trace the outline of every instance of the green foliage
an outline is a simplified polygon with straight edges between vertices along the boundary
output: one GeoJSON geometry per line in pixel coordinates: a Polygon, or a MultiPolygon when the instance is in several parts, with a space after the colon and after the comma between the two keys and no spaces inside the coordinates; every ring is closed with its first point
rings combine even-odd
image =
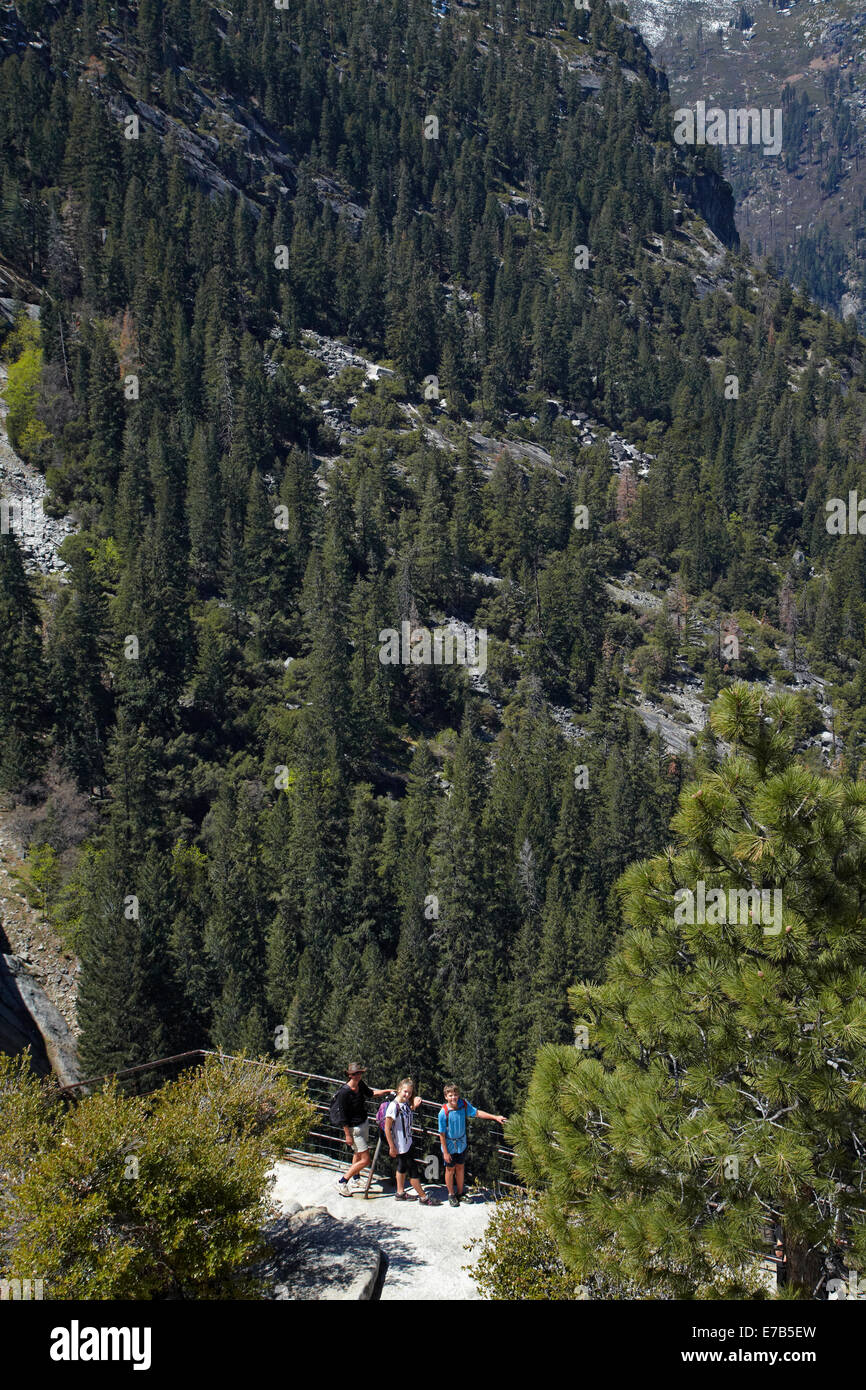
{"type": "Polygon", "coordinates": [[[0,1274],[17,1278],[16,1271],[39,1269],[49,1299],[143,1300],[173,1298],[217,1299],[256,1298],[259,1286],[250,1271],[263,1250],[262,1231],[270,1212],[267,1173],[280,1153],[301,1143],[312,1121],[313,1108],[276,1070],[241,1061],[209,1058],[200,1069],[144,1098],[123,1094],[111,1085],[67,1109],[27,1070],[26,1061],[0,1057],[0,1197],[3,1235],[0,1241],[0,1274]]]}
{"type": "Polygon", "coordinates": [[[28,318],[25,312],[18,320],[14,334],[7,340],[6,351],[10,358],[4,396],[7,409],[6,424],[12,446],[25,460],[39,456],[41,447],[48,438],[48,431],[36,413],[43,356],[39,343],[39,324],[28,318]]]}
{"type": "Polygon", "coordinates": [[[599,980],[622,919],[612,886],[630,861],[660,852],[685,767],[624,710],[632,674],[658,694],[698,649],[711,691],[731,680],[707,635],[663,615],[655,629],[613,613],[605,579],[633,568],[661,593],[672,577],[700,615],[755,611],[749,672],[777,671],[781,636],[847,686],[839,706],[850,767],[863,756],[861,639],[866,626],[866,544],[857,536],[833,546],[824,526],[824,499],[858,482],[866,406],[863,345],[734,252],[708,275],[687,190],[702,187],[718,207],[717,230],[734,242],[731,206],[711,150],[682,151],[670,141],[670,101],[642,46],[601,0],[589,15],[547,0],[509,12],[436,16],[428,0],[275,7],[255,0],[226,28],[214,9],[142,5],[127,35],[108,11],[71,17],[30,0],[18,17],[41,32],[4,61],[0,94],[0,257],[41,301],[39,327],[22,315],[8,338],[12,433],[47,466],[50,511],[73,510],[81,533],[64,544],[65,582],[28,583],[14,537],[0,539],[0,786],[17,794],[35,786],[49,741],[75,785],[98,806],[98,826],[73,867],[61,915],[81,958],[82,1057],[97,1072],[191,1045],[263,1049],[282,1025],[298,1066],[334,1069],[359,1049],[371,1066],[438,1082],[454,1068],[483,1105],[518,1105],[536,1049],[572,1037],[567,982],[599,980]],[[487,691],[455,669],[382,664],[380,631],[452,619],[491,631],[487,691]],[[240,112],[235,130],[214,119],[207,168],[193,171],[161,120],[126,141],[108,98],[119,81],[182,128],[198,126],[217,86],[240,112]],[[614,478],[608,439],[614,430],[646,449],[649,462],[614,478]],[[373,385],[316,332],[396,371],[373,385]],[[576,51],[604,77],[596,90],[560,54],[576,51]],[[254,157],[240,140],[246,112],[260,124],[254,157]],[[722,363],[741,377],[740,399],[724,399],[722,363]],[[437,375],[449,412],[425,398],[424,377],[437,375]],[[429,109],[439,111],[439,139],[420,136],[429,109]],[[593,248],[586,271],[574,269],[574,246],[593,248]],[[576,505],[588,507],[589,530],[574,528],[576,505]]]}
{"type": "Polygon", "coordinates": [[[37,844],[31,850],[28,857],[28,868],[31,881],[40,897],[43,913],[49,913],[55,894],[61,883],[61,872],[58,855],[50,844],[37,844]]]}
{"type": "Polygon", "coordinates": [[[10,531],[0,535],[0,630],[3,636],[0,646],[0,789],[17,791],[40,771],[44,760],[43,741],[47,712],[44,705],[45,676],[39,618],[24,568],[20,548],[14,534],[10,531]]]}
{"type": "Polygon", "coordinates": [[[544,1226],[537,1197],[531,1196],[508,1196],[497,1203],[482,1237],[472,1242],[469,1247],[474,1262],[467,1267],[483,1299],[498,1301],[553,1301],[572,1300],[580,1296],[580,1289],[574,1277],[560,1257],[554,1240],[544,1226]]]}
{"type": "Polygon", "coordinates": [[[817,1284],[823,1258],[844,1231],[855,1266],[866,1257],[866,1227],[857,1201],[866,1027],[862,995],[866,958],[860,894],[866,858],[863,785],[813,774],[790,760],[798,705],[791,697],[767,698],[743,684],[722,693],[711,716],[714,732],[734,749],[719,769],[683,790],[673,825],[678,842],[664,854],[632,865],[619,885],[628,929],[610,960],[604,984],[576,984],[569,993],[576,1024],[586,1030],[587,1049],[547,1046],[539,1054],[524,1110],[514,1126],[523,1174],[544,1188],[543,1212],[565,1262],[578,1278],[622,1276],[648,1297],[760,1297],[762,1286],[757,1266],[766,1222],[781,1226],[792,1289],[808,1296],[817,1284]],[[739,913],[720,923],[683,920],[676,894],[703,881],[709,887],[781,890],[781,918],[739,913]]]}

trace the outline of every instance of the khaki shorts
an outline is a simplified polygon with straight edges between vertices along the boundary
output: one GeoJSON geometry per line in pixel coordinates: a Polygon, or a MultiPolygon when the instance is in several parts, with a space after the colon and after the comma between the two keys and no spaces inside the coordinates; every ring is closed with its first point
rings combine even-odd
{"type": "Polygon", "coordinates": [[[353,1147],[356,1155],[369,1150],[369,1120],[367,1120],[352,1128],[353,1147]]]}

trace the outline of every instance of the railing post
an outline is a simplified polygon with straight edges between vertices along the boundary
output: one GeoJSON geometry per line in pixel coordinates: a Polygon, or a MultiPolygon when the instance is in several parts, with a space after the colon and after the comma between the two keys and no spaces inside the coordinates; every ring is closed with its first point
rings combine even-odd
{"type": "Polygon", "coordinates": [[[368,1199],[370,1188],[374,1174],[382,1143],[382,1135],[380,1130],[378,1137],[364,1193],[364,1200],[368,1199]]]}

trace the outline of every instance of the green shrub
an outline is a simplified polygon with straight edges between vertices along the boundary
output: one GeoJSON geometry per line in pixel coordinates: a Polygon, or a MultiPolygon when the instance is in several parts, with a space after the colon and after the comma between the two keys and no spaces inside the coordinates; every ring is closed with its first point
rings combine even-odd
{"type": "Polygon", "coordinates": [[[572,1300],[582,1296],[578,1284],[559,1256],[555,1242],[543,1224],[537,1198],[529,1193],[507,1197],[498,1202],[483,1237],[472,1242],[467,1248],[472,1252],[479,1250],[477,1263],[465,1267],[472,1276],[482,1297],[489,1300],[572,1300]]]}
{"type": "Polygon", "coordinates": [[[278,1069],[225,1058],[207,1058],[204,1066],[146,1097],[123,1095],[114,1084],[66,1109],[50,1086],[28,1072],[26,1058],[0,1058],[0,1276],[43,1278],[49,1299],[255,1298],[260,1289],[248,1271],[265,1250],[261,1232],[270,1213],[268,1172],[277,1156],[302,1142],[312,1123],[313,1107],[278,1069]]]}

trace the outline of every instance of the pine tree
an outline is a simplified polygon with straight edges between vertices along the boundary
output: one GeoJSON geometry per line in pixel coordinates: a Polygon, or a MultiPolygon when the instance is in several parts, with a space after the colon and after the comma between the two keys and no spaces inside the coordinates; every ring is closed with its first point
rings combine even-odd
{"type": "Polygon", "coordinates": [[[190,544],[189,563],[193,576],[206,592],[215,587],[219,573],[221,528],[224,509],[221,493],[216,440],[198,424],[194,435],[190,450],[186,505],[190,544]]]}
{"type": "Polygon", "coordinates": [[[380,814],[369,785],[360,783],[355,789],[347,846],[344,911],[346,928],[333,944],[329,972],[330,996],[324,1022],[324,1031],[330,1049],[326,1065],[341,1067],[348,1056],[379,1057],[381,1053],[379,1010],[383,968],[381,949],[387,930],[382,918],[382,901],[375,853],[381,828],[380,814]]]}
{"type": "Polygon", "coordinates": [[[20,548],[13,532],[4,527],[0,532],[0,630],[4,634],[0,646],[0,787],[15,791],[38,773],[43,763],[42,734],[46,723],[45,696],[45,678],[39,616],[27,581],[20,548]]]}
{"type": "Polygon", "coordinates": [[[447,1069],[462,1076],[464,1085],[489,1096],[495,1081],[495,1052],[493,1023],[496,1007],[496,979],[494,935],[490,925],[490,902],[481,868],[481,821],[486,785],[484,762],[480,743],[473,729],[471,716],[467,714],[455,755],[451,793],[442,810],[433,852],[434,864],[433,888],[438,900],[437,941],[444,988],[443,1059],[447,1069]]]}
{"type": "Polygon", "coordinates": [[[61,593],[49,633],[47,648],[47,678],[54,714],[54,733],[65,764],[80,788],[89,790],[103,781],[105,767],[105,747],[112,703],[106,684],[101,652],[107,626],[106,606],[87,552],[68,543],[65,550],[71,571],[71,584],[61,593]]]}
{"type": "Polygon", "coordinates": [[[267,898],[265,874],[259,851],[260,835],[253,791],[242,786],[235,790],[225,785],[214,807],[209,846],[210,910],[204,934],[205,949],[212,965],[217,993],[213,1008],[212,1037],[214,1044],[231,1052],[247,1049],[260,1054],[267,1046],[264,986],[265,966],[265,913],[267,898]]]}
{"type": "Polygon", "coordinates": [[[210,903],[207,857],[199,848],[178,842],[172,849],[170,879],[173,895],[173,906],[170,924],[170,949],[173,974],[183,998],[176,1024],[180,1033],[177,1044],[180,1050],[202,1046],[209,1037],[212,1003],[217,992],[212,963],[205,949],[204,938],[210,903]]]}
{"type": "Polygon", "coordinates": [[[77,1015],[80,1026],[79,1053],[86,1075],[100,1075],[166,1055],[170,1015],[165,1003],[166,964],[164,930],[168,924],[157,919],[153,901],[143,911],[142,898],[146,895],[145,882],[152,884],[152,875],[143,873],[143,865],[132,866],[125,843],[111,830],[102,846],[82,860],[75,890],[77,913],[82,925],[80,942],[81,977],[77,1001],[77,1015]]]}
{"type": "Polygon", "coordinates": [[[406,796],[400,808],[403,822],[402,842],[394,842],[392,849],[397,861],[393,869],[400,906],[399,942],[380,1004],[385,1030],[384,1055],[396,1073],[413,1076],[419,1086],[425,1077],[431,1084],[438,1058],[438,1021],[442,994],[436,975],[435,943],[439,927],[440,907],[437,895],[432,890],[430,851],[434,831],[437,797],[434,760],[426,743],[420,739],[413,755],[406,796]]]}
{"type": "Polygon", "coordinates": [[[579,1275],[609,1288],[627,1283],[651,1297],[760,1296],[759,1262],[767,1223],[781,1227],[789,1284],[808,1298],[842,1235],[849,1241],[845,1258],[859,1267],[866,1256],[866,1226],[857,1201],[866,1037],[866,943],[860,899],[866,861],[865,788],[810,772],[791,759],[797,702],[737,685],[722,693],[711,715],[714,729],[734,750],[719,769],[683,790],[673,825],[678,841],[670,851],[628,869],[621,888],[628,929],[611,960],[604,985],[576,984],[570,996],[582,1047],[543,1047],[517,1129],[522,1173],[545,1186],[544,1210],[565,1261],[579,1275]],[[722,911],[711,887],[727,893],[722,911]],[[709,903],[702,922],[700,884],[709,903]]]}

